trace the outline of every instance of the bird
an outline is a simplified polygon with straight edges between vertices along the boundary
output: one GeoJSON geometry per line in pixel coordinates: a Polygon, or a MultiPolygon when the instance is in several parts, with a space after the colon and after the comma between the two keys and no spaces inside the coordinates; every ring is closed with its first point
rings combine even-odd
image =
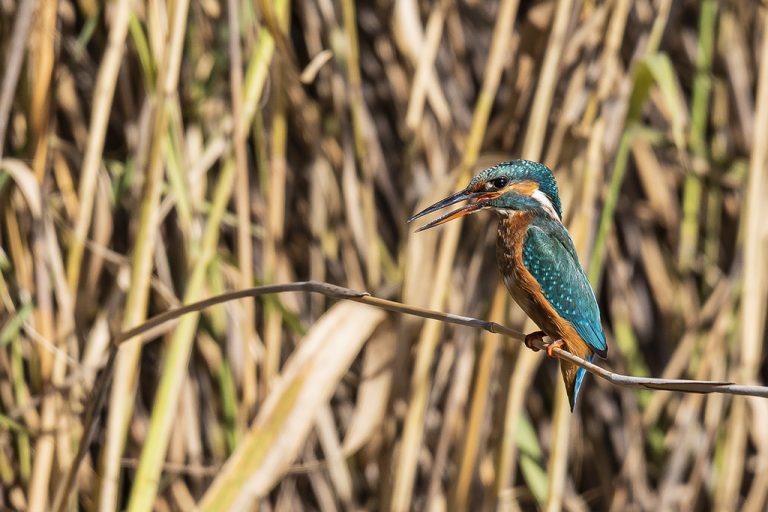
{"type": "MultiPolygon", "coordinates": [[[[556,182],[552,171],[544,164],[528,160],[513,160],[500,163],[482,171],[473,178],[465,188],[424,209],[411,217],[409,222],[457,203],[468,201],[464,206],[443,215],[416,230],[423,231],[470,214],[490,209],[499,215],[496,244],[497,263],[504,283],[511,296],[540,329],[525,336],[525,345],[535,351],[534,341],[549,337],[552,341],[547,347],[548,356],[554,357],[553,348],[559,347],[592,363],[595,355],[607,358],[607,344],[596,297],[577,255],[573,241],[562,221],[562,209],[556,182]]],[[[562,359],[560,363],[571,411],[573,411],[586,373],[585,369],[562,359]]]]}

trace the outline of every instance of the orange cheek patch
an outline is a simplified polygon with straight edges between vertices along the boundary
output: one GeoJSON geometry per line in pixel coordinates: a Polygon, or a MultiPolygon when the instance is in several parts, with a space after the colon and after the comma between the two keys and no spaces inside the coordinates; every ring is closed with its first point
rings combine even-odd
{"type": "Polygon", "coordinates": [[[515,183],[506,188],[512,191],[516,192],[522,195],[530,196],[539,188],[537,183],[531,180],[528,180],[515,183]]]}

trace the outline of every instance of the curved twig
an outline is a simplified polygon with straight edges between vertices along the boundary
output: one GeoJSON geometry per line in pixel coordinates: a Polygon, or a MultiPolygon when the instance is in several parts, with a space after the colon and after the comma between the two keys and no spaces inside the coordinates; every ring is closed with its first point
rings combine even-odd
{"type": "MultiPolygon", "coordinates": [[[[448,323],[473,327],[500,334],[522,341],[525,334],[494,322],[422,308],[372,296],[366,292],[358,291],[319,281],[305,281],[285,284],[262,286],[225,293],[200,301],[169,310],[152,318],[131,330],[119,334],[113,339],[116,346],[130,339],[144,334],[160,325],[189,313],[202,310],[215,305],[243,298],[286,292],[302,292],[319,293],[332,298],[350,300],[394,312],[442,321],[448,323]]],[[[730,382],[695,380],[653,378],[629,376],[612,372],[561,349],[556,348],[551,351],[559,358],[569,361],[584,368],[591,373],[617,386],[694,393],[720,393],[764,397],[768,398],[768,387],[735,384],[730,382]]],[[[548,342],[534,340],[533,345],[540,349],[546,349],[548,342]]]]}

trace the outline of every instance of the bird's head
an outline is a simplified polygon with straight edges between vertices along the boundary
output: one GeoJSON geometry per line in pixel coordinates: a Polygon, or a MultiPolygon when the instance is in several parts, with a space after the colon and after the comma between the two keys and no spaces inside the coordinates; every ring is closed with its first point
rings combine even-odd
{"type": "Polygon", "coordinates": [[[412,217],[409,222],[428,214],[454,204],[469,200],[467,204],[436,219],[416,231],[422,231],[466,215],[488,209],[494,210],[503,215],[509,215],[518,212],[529,212],[542,215],[547,215],[560,221],[562,217],[561,206],[556,183],[552,172],[544,164],[526,160],[515,160],[501,163],[482,171],[472,179],[466,188],[426,208],[412,217]]]}

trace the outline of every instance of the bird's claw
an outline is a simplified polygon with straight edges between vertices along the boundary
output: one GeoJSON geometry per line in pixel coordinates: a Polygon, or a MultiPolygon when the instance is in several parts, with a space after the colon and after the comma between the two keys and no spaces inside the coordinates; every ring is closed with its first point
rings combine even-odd
{"type": "Polygon", "coordinates": [[[533,344],[533,341],[536,340],[542,341],[546,334],[542,331],[535,331],[525,336],[524,341],[525,346],[535,352],[538,352],[540,349],[533,344]]]}
{"type": "Polygon", "coordinates": [[[556,356],[553,351],[554,351],[554,349],[563,347],[565,345],[562,339],[558,339],[551,342],[546,348],[547,355],[551,358],[556,358],[556,356]]]}

